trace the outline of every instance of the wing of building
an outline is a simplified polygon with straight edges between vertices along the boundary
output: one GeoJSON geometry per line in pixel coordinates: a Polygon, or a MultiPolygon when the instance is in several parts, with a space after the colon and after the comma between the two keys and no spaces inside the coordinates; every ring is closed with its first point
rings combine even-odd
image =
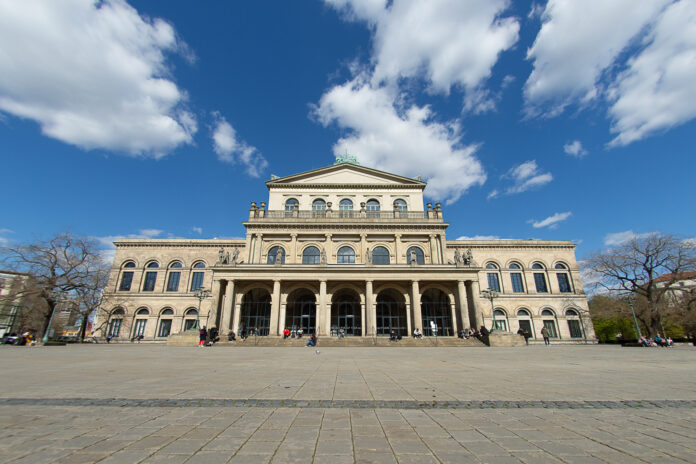
{"type": "Polygon", "coordinates": [[[196,326],[218,327],[221,333],[254,329],[259,336],[279,337],[285,328],[328,336],[383,336],[394,331],[406,337],[418,328],[426,336],[456,336],[460,329],[487,327],[514,333],[521,327],[528,330],[534,341],[544,326],[557,341],[584,342],[595,338],[571,241],[504,240],[484,241],[446,239],[447,226],[441,205],[422,202],[426,182],[371,169],[347,161],[327,167],[268,181],[269,201],[252,202],[244,239],[124,239],[116,242],[116,251],[106,301],[107,321],[102,333],[124,338],[163,339],[196,326]],[[198,291],[202,289],[210,289],[210,298],[198,291]]]}

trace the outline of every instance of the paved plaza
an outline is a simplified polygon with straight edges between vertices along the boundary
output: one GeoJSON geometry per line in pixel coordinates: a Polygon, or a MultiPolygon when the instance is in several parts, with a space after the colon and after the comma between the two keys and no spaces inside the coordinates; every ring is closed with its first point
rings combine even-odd
{"type": "Polygon", "coordinates": [[[696,462],[696,349],[687,346],[670,349],[625,348],[600,346],[538,346],[514,348],[351,348],[169,347],[162,345],[78,345],[61,347],[0,347],[0,462],[207,463],[254,462],[341,462],[571,463],[696,462]]]}

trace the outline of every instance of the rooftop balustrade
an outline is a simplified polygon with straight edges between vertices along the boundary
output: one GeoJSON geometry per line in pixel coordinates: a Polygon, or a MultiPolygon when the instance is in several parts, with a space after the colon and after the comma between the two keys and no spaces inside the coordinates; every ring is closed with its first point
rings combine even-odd
{"type": "Polygon", "coordinates": [[[250,212],[249,221],[273,222],[278,221],[300,221],[319,220],[331,222],[338,222],[347,220],[389,222],[395,221],[414,222],[443,222],[442,211],[439,205],[435,208],[431,208],[426,211],[403,211],[399,210],[387,211],[345,210],[333,210],[329,209],[321,210],[268,210],[256,207],[253,202],[250,212]]]}

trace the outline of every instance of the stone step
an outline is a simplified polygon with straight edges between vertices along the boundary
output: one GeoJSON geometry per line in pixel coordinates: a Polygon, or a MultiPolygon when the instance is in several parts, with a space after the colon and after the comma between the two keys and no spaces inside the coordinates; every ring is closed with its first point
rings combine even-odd
{"type": "MultiPolygon", "coordinates": [[[[459,346],[462,347],[482,347],[487,345],[476,339],[461,339],[454,337],[423,337],[422,339],[404,338],[402,340],[391,342],[388,337],[345,337],[342,339],[335,337],[328,337],[324,338],[320,337],[318,340],[318,346],[323,347],[361,347],[378,346],[411,347],[434,347],[438,346],[449,347],[459,346]]],[[[222,346],[251,346],[274,347],[300,347],[306,345],[308,338],[304,337],[299,339],[276,337],[250,337],[245,340],[238,339],[234,342],[226,341],[220,341],[215,345],[222,346]]]]}

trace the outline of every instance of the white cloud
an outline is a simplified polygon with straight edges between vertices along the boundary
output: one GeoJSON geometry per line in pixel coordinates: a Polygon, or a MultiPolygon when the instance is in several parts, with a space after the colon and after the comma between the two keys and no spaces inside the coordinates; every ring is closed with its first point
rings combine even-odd
{"type": "MultiPolygon", "coordinates": [[[[561,0],[549,0],[542,15],[542,26],[532,46],[528,51],[527,58],[534,61],[534,68],[525,85],[524,93],[528,112],[532,114],[543,113],[553,116],[561,112],[570,103],[585,103],[595,98],[602,90],[598,82],[604,71],[611,66],[620,54],[641,31],[671,0],[642,0],[638,2],[631,0],[589,0],[583,1],[561,0]]],[[[680,34],[682,30],[675,30],[674,34],[680,34]]]]}
{"type": "Polygon", "coordinates": [[[213,115],[216,121],[212,136],[213,140],[213,148],[219,160],[231,164],[240,163],[245,166],[247,174],[253,177],[259,177],[261,173],[268,165],[265,158],[255,147],[248,145],[242,140],[238,140],[235,130],[220,113],[214,111],[213,115]]]}
{"type": "Polygon", "coordinates": [[[528,190],[540,187],[552,181],[553,177],[551,173],[545,173],[540,170],[535,160],[530,160],[512,168],[503,176],[503,179],[508,179],[513,181],[513,185],[504,190],[506,194],[514,194],[521,193],[528,190]]]}
{"type": "Polygon", "coordinates": [[[373,83],[375,87],[384,82],[395,83],[401,78],[425,78],[435,92],[447,94],[454,84],[476,93],[490,75],[500,53],[511,48],[518,40],[519,22],[515,18],[502,16],[511,3],[507,0],[431,0],[427,1],[407,0],[392,2],[385,0],[324,0],[328,4],[345,13],[349,19],[366,21],[374,32],[372,59],[374,66],[373,83]]]}
{"type": "Polygon", "coordinates": [[[500,237],[495,235],[476,235],[474,236],[461,236],[456,239],[457,240],[500,240],[500,237]]]}
{"type": "Polygon", "coordinates": [[[159,237],[165,231],[158,229],[140,229],[137,234],[116,235],[106,236],[94,236],[92,237],[102,248],[101,252],[102,258],[105,262],[109,263],[113,262],[115,251],[115,247],[113,243],[118,240],[126,238],[135,238],[146,239],[159,237]]]}
{"type": "Polygon", "coordinates": [[[587,155],[587,150],[583,148],[581,143],[579,140],[575,140],[564,144],[563,148],[565,153],[569,155],[573,156],[577,158],[581,158],[587,155]]]}
{"type": "Polygon", "coordinates": [[[497,189],[492,190],[487,196],[487,200],[493,199],[499,197],[500,195],[500,191],[497,189]]]}
{"type": "Polygon", "coordinates": [[[643,43],[644,47],[638,54],[629,60],[627,69],[619,75],[610,92],[611,105],[609,113],[613,121],[611,132],[617,134],[609,146],[624,145],[639,140],[655,133],[684,123],[696,117],[696,86],[693,82],[696,78],[696,0],[683,0],[671,4],[658,18],[643,43]]]}
{"type": "Polygon", "coordinates": [[[335,154],[348,152],[357,156],[361,163],[376,168],[412,177],[420,175],[428,180],[427,195],[435,199],[446,199],[448,204],[453,203],[471,186],[484,184],[486,177],[482,165],[474,155],[477,145],[462,145],[460,127],[456,122],[442,123],[434,120],[434,115],[428,106],[406,105],[398,103],[402,100],[387,87],[375,88],[364,79],[357,77],[351,81],[334,87],[323,95],[313,113],[320,123],[326,126],[335,123],[340,127],[348,130],[349,134],[339,139],[333,148],[335,154]]]}
{"type": "Polygon", "coordinates": [[[193,228],[192,226],[192,230],[198,234],[200,234],[199,235],[203,233],[203,231],[202,227],[198,227],[194,226],[193,228]]]}
{"type": "Polygon", "coordinates": [[[182,108],[187,96],[172,80],[166,58],[168,52],[181,52],[186,59],[191,53],[177,37],[174,28],[163,20],[144,18],[123,0],[62,0],[25,0],[17,2],[0,0],[0,43],[4,44],[0,58],[0,111],[38,122],[45,135],[85,149],[107,149],[134,155],[163,156],[181,144],[191,143],[196,129],[195,117],[182,108]]]}
{"type": "Polygon", "coordinates": [[[604,239],[605,246],[614,246],[621,245],[630,241],[634,239],[638,239],[649,236],[655,232],[637,233],[631,230],[626,231],[620,232],[607,234],[604,239]]]}
{"type": "Polygon", "coordinates": [[[531,219],[526,222],[533,224],[531,225],[535,228],[542,228],[547,227],[551,229],[554,229],[558,227],[559,223],[564,221],[569,218],[573,214],[570,212],[564,212],[562,213],[557,213],[544,219],[539,221],[531,219]]]}

